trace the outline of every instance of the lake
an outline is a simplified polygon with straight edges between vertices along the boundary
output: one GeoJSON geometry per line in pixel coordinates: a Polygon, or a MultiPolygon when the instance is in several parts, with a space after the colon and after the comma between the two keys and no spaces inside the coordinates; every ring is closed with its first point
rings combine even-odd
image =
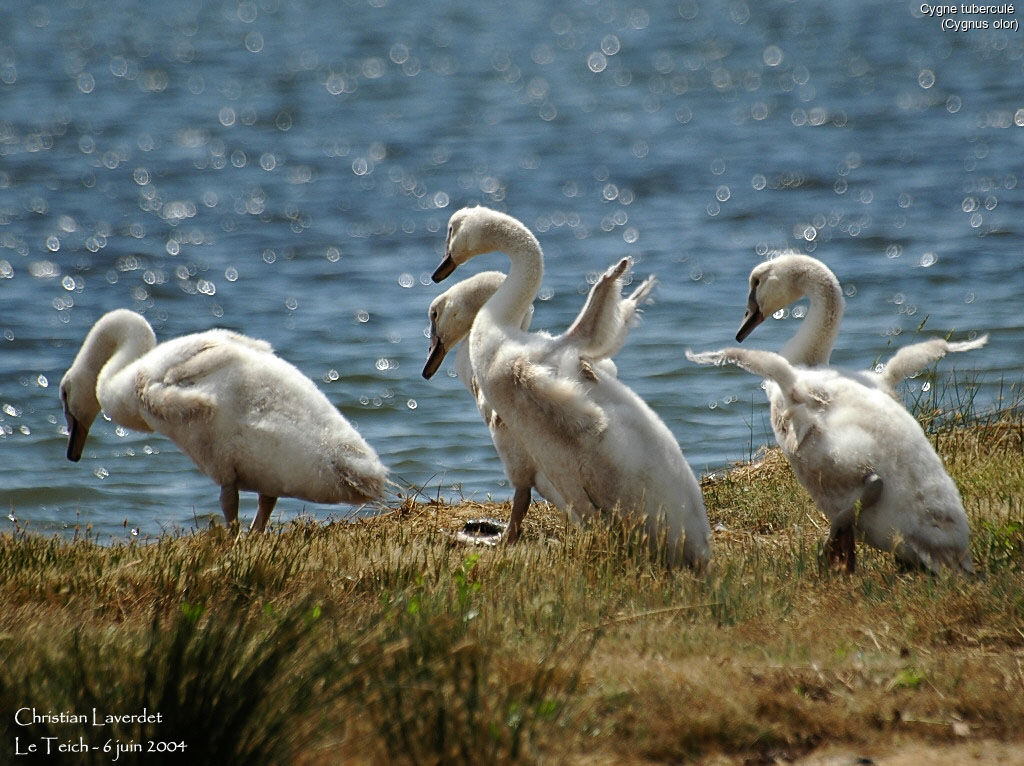
{"type": "MultiPolygon", "coordinates": [[[[916,378],[905,387],[908,402],[969,372],[981,409],[997,406],[1023,378],[1024,34],[1008,26],[1018,15],[989,16],[989,28],[952,32],[915,2],[727,2],[407,3],[396,0],[260,0],[158,3],[39,0],[9,15],[0,36],[0,503],[11,515],[4,525],[67,535],[88,525],[104,541],[203,527],[220,515],[217,488],[166,438],[95,423],[81,463],[69,464],[57,385],[94,320],[119,306],[145,313],[160,340],[221,325],[266,340],[316,382],[379,452],[396,482],[431,497],[507,499],[511,494],[485,429],[448,361],[433,381],[422,380],[428,303],[442,288],[428,278],[442,255],[447,218],[460,206],[479,203],[504,210],[530,225],[546,251],[546,274],[532,326],[558,332],[574,318],[594,277],[624,255],[634,258],[636,276],[658,276],[654,299],[617,359],[619,375],[665,419],[697,473],[720,470],[772,441],[763,392],[750,374],[689,364],[682,352],[731,344],[744,311],[749,269],[775,251],[793,249],[819,256],[837,272],[847,297],[846,317],[832,362],[865,369],[902,342],[951,333],[959,340],[990,332],[987,348],[940,362],[938,379],[916,378]]],[[[750,336],[753,347],[778,349],[805,311],[800,305],[750,336]]],[[[282,499],[273,519],[344,516],[349,509],[282,499]]],[[[478,257],[457,275],[507,266],[503,255],[478,257]]],[[[243,519],[254,514],[255,497],[243,495],[243,519]]]]}

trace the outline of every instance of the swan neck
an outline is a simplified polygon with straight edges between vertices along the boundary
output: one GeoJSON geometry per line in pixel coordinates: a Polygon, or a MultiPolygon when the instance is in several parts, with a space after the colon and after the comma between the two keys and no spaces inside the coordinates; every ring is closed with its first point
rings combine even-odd
{"type": "Polygon", "coordinates": [[[808,272],[800,282],[803,293],[811,299],[808,312],[796,334],[785,344],[780,354],[792,364],[806,366],[822,366],[827,365],[838,334],[844,310],[844,301],[839,283],[831,271],[824,269],[808,272]]]}
{"type": "Polygon", "coordinates": [[[483,308],[491,315],[492,321],[503,326],[521,327],[541,284],[543,276],[543,254],[539,243],[533,234],[519,222],[511,219],[500,228],[501,242],[498,248],[510,258],[510,266],[506,279],[483,308]]]}
{"type": "Polygon", "coordinates": [[[95,376],[95,386],[98,393],[120,371],[155,347],[156,343],[152,328],[140,315],[133,317],[118,317],[116,321],[101,324],[96,327],[83,348],[83,352],[86,356],[83,367],[90,375],[95,376]]]}

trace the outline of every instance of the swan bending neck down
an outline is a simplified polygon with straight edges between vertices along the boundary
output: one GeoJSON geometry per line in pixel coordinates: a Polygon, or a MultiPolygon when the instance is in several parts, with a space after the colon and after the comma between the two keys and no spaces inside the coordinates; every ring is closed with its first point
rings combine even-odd
{"type": "MultiPolygon", "coordinates": [[[[793,365],[815,367],[827,365],[839,331],[844,309],[844,301],[840,284],[834,273],[821,261],[807,255],[788,253],[758,264],[750,272],[747,308],[735,340],[742,342],[767,317],[805,296],[810,297],[810,307],[798,330],[778,353],[793,365]]],[[[952,342],[941,339],[933,339],[909,345],[898,350],[884,365],[881,370],[863,373],[862,382],[878,386],[894,396],[899,383],[950,353],[974,350],[985,345],[988,335],[970,341],[952,342]]]]}
{"type": "Polygon", "coordinates": [[[832,523],[825,551],[830,559],[852,572],[855,566],[854,539],[858,536],[873,547],[893,552],[902,563],[938,571],[942,565],[973,572],[968,546],[969,524],[957,488],[915,418],[884,390],[830,368],[797,368],[779,354],[751,349],[728,348],[700,354],[686,351],[688,359],[703,364],[733,363],[772,382],[768,387],[775,435],[797,478],[832,523]]]}
{"type": "Polygon", "coordinates": [[[596,365],[581,375],[586,346],[574,341],[583,326],[576,322],[562,335],[554,337],[522,331],[522,318],[534,299],[543,274],[543,255],[538,241],[520,221],[498,211],[478,207],[459,210],[449,219],[445,257],[433,275],[439,282],[471,257],[502,250],[511,261],[507,277],[479,311],[469,333],[469,351],[472,371],[486,400],[563,500],[565,509],[575,517],[620,514],[643,522],[653,547],[663,542],[670,564],[682,560],[698,569],[710,561],[710,530],[699,486],[669,429],[634,392],[596,365]]]}
{"type": "Polygon", "coordinates": [[[259,508],[250,530],[262,532],[280,495],[327,503],[363,503],[382,497],[388,474],[375,452],[308,378],[274,354],[267,342],[219,329],[188,335],[157,345],[153,330],[143,316],[121,308],[104,315],[94,324],[59,388],[69,428],[68,460],[80,460],[90,426],[102,409],[118,425],[145,432],[157,431],[169,437],[208,475],[221,486],[220,504],[228,525],[237,525],[239,489],[259,492],[259,508]]]}
{"type": "MultiPolygon", "coordinates": [[[[565,508],[565,503],[553,485],[493,409],[482,392],[473,373],[468,344],[461,342],[469,333],[480,308],[493,296],[505,279],[505,273],[487,270],[461,281],[435,298],[429,307],[430,329],[430,348],[422,375],[428,379],[434,375],[449,350],[458,345],[455,367],[459,378],[475,399],[479,412],[487,425],[496,450],[514,491],[512,508],[505,541],[511,543],[517,541],[531,498],[531,489],[536,486],[541,495],[560,508],[565,508]]],[[[629,266],[627,258],[607,270],[595,283],[582,310],[568,331],[560,339],[550,338],[551,343],[575,346],[581,358],[580,375],[593,377],[595,365],[605,376],[616,377],[617,371],[610,357],[620,350],[639,310],[638,306],[649,294],[655,283],[654,277],[649,277],[626,298],[621,295],[622,280],[629,266]]],[[[518,325],[523,332],[528,330],[532,313],[532,306],[518,325]]]]}

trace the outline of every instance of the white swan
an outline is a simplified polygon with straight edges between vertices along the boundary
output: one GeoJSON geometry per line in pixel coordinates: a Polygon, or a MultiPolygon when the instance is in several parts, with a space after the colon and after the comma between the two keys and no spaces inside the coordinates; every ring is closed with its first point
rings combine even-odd
{"type": "Polygon", "coordinates": [[[957,490],[915,419],[898,402],[895,387],[904,379],[952,352],[965,352],[985,345],[988,335],[964,343],[933,339],[902,347],[879,370],[843,371],[827,367],[843,314],[844,302],[838,279],[824,263],[807,255],[785,254],[755,266],[750,273],[747,309],[735,339],[742,342],[766,317],[807,295],[811,305],[796,334],[783,347],[778,357],[789,363],[783,368],[769,356],[744,356],[739,348],[688,357],[702,363],[731,361],[752,371],[763,368],[795,377],[816,391],[817,398],[828,405],[824,410],[797,408],[773,376],[767,388],[775,436],[799,480],[832,522],[828,550],[833,559],[843,559],[853,571],[854,502],[873,509],[856,522],[857,531],[868,543],[884,550],[894,550],[901,560],[935,569],[938,563],[955,564],[970,570],[970,558],[967,552],[967,522],[957,490]],[[891,418],[893,422],[872,428],[871,418],[891,418]],[[883,404],[876,401],[876,392],[888,398],[883,404]],[[908,541],[897,545],[896,537],[908,541]]]}
{"type": "MultiPolygon", "coordinates": [[[[531,488],[536,487],[541,495],[558,507],[565,508],[565,503],[555,488],[489,404],[473,374],[467,343],[460,343],[469,333],[478,311],[504,281],[505,274],[495,271],[480,272],[458,283],[435,298],[429,308],[431,345],[422,376],[428,379],[436,372],[448,351],[458,344],[455,367],[459,378],[474,397],[481,415],[488,427],[492,440],[514,492],[510,520],[505,539],[511,543],[517,539],[531,499],[531,488]]],[[[622,279],[629,265],[628,259],[623,259],[602,275],[593,286],[583,309],[568,331],[555,342],[573,344],[583,350],[581,374],[591,376],[595,373],[585,365],[599,365],[602,372],[613,377],[617,374],[613,363],[606,357],[620,350],[640,305],[656,283],[654,277],[649,277],[626,298],[621,295],[622,279]]],[[[529,328],[532,306],[519,325],[524,332],[529,328]]]]}
{"type": "Polygon", "coordinates": [[[936,571],[943,565],[973,571],[968,545],[969,524],[957,489],[915,418],[883,389],[831,368],[798,368],[779,354],[749,349],[731,348],[698,354],[686,351],[687,358],[702,364],[733,363],[774,383],[768,387],[774,433],[797,478],[832,523],[825,550],[833,563],[844,564],[851,573],[855,568],[854,536],[877,548],[892,552],[902,562],[936,571]]]}
{"type": "MultiPolygon", "coordinates": [[[[810,300],[809,309],[798,330],[778,353],[794,365],[812,367],[827,365],[839,331],[845,304],[840,284],[834,273],[822,261],[806,255],[789,253],[761,263],[754,267],[749,276],[749,291],[746,312],[735,338],[740,343],[767,317],[806,295],[810,300]]],[[[941,339],[934,339],[905,346],[894,354],[879,371],[872,370],[861,374],[861,383],[881,387],[895,397],[895,388],[901,381],[942,358],[947,353],[968,351],[982,347],[988,339],[986,335],[971,341],[951,342],[941,339]]]]}
{"type": "Polygon", "coordinates": [[[363,503],[382,496],[388,473],[373,450],[309,378],[275,355],[268,343],[218,328],[156,344],[154,331],[143,316],[123,309],[110,312],[96,322],[61,382],[60,395],[69,427],[68,460],[79,460],[90,427],[101,409],[116,423],[138,431],[157,431],[169,437],[209,476],[221,486],[220,501],[226,521],[233,526],[238,518],[239,490],[259,492],[258,511],[250,530],[263,532],[278,497],[287,496],[323,503],[363,503]]]}
{"type": "MultiPolygon", "coordinates": [[[[587,349],[550,336],[523,332],[520,325],[540,285],[543,272],[543,254],[535,237],[521,222],[505,214],[482,207],[459,209],[449,221],[445,258],[432,276],[439,282],[472,257],[500,249],[512,262],[506,279],[479,311],[470,331],[469,343],[471,366],[486,400],[548,478],[572,514],[583,517],[617,512],[643,520],[653,544],[664,534],[670,563],[682,560],[698,569],[710,559],[710,530],[699,486],[669,429],[632,390],[594,366],[590,375],[580,375],[581,356],[587,349]]],[[[603,333],[591,333],[593,338],[605,338],[603,333]]]]}

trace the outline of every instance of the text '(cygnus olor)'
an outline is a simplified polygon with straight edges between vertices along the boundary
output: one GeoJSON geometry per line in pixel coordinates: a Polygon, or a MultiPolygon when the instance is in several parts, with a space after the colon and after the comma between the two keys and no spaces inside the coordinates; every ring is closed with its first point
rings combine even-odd
{"type": "Polygon", "coordinates": [[[710,559],[710,530],[699,486],[669,429],[633,391],[595,365],[589,374],[581,375],[581,347],[549,336],[524,332],[520,325],[539,288],[543,273],[543,253],[535,237],[521,222],[505,214],[483,207],[459,209],[449,220],[445,257],[433,276],[439,282],[472,257],[494,251],[503,251],[511,261],[506,279],[480,309],[469,335],[471,368],[487,401],[553,486],[573,515],[583,517],[617,513],[643,521],[653,545],[663,537],[670,562],[681,560],[698,568],[710,559]]]}
{"type": "MultiPolygon", "coordinates": [[[[437,370],[447,352],[457,344],[456,369],[459,378],[474,397],[514,491],[512,510],[506,540],[513,543],[518,537],[522,519],[527,511],[533,486],[556,507],[565,508],[564,500],[487,401],[473,374],[467,343],[460,343],[468,335],[479,310],[506,278],[502,272],[486,271],[463,280],[435,298],[429,309],[431,346],[423,374],[428,380],[437,370]]],[[[625,299],[621,294],[621,281],[629,265],[628,259],[623,259],[599,278],[592,288],[583,309],[567,332],[551,342],[576,346],[581,358],[581,375],[594,376],[592,366],[599,365],[602,373],[613,377],[617,374],[614,365],[607,357],[617,352],[623,344],[641,303],[656,283],[650,276],[625,299]]],[[[519,327],[525,332],[530,324],[532,310],[526,313],[519,327]]]]}
{"type": "Polygon", "coordinates": [[[382,497],[388,474],[375,452],[314,384],[293,366],[276,356],[268,343],[218,328],[157,344],[152,328],[142,315],[123,309],[104,314],[93,326],[59,388],[69,428],[68,460],[80,459],[90,426],[101,410],[115,423],[134,430],[159,432],[171,438],[203,471],[221,486],[220,503],[227,523],[237,523],[240,490],[259,492],[258,510],[251,531],[263,531],[279,496],[288,496],[321,503],[362,503],[382,497]]]}

